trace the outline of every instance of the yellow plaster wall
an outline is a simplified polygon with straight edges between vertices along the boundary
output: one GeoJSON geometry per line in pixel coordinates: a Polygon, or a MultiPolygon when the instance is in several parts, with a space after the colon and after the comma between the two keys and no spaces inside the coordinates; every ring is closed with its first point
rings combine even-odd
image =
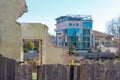
{"type": "Polygon", "coordinates": [[[22,59],[21,55],[22,56],[21,52],[22,48],[22,40],[21,29],[20,25],[16,23],[16,19],[20,17],[20,15],[22,15],[24,7],[25,7],[25,1],[23,0],[0,0],[0,54],[4,55],[3,56],[11,58],[17,60],[22,60],[22,59]]]}
{"type": "Polygon", "coordinates": [[[62,56],[61,56],[63,53],[63,49],[62,48],[54,47],[52,43],[51,44],[50,39],[48,34],[48,30],[47,26],[44,25],[39,23],[21,23],[22,29],[22,33],[23,39],[33,39],[31,40],[38,39],[42,39],[42,63],[45,64],[62,64],[63,63],[62,56]]]}
{"type": "Polygon", "coordinates": [[[46,63],[49,64],[59,64],[57,63],[62,64],[63,64],[63,55],[62,57],[63,52],[63,48],[55,47],[50,41],[49,35],[47,33],[46,37],[47,35],[46,40],[47,40],[46,43],[46,47],[47,45],[46,50],[46,54],[47,52],[46,57],[46,63]]]}

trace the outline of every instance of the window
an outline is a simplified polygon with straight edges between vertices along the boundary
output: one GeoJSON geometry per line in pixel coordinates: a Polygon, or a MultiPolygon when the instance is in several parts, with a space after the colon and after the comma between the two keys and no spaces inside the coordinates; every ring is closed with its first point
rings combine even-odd
{"type": "Polygon", "coordinates": [[[83,29],[83,35],[90,35],[90,29],[83,29]]]}
{"type": "Polygon", "coordinates": [[[104,42],[101,43],[104,44],[104,42]]]}
{"type": "Polygon", "coordinates": [[[99,46],[99,42],[95,42],[95,46],[99,46]]]}
{"type": "Polygon", "coordinates": [[[73,23],[73,26],[75,26],[75,23],[73,23]]]}
{"type": "Polygon", "coordinates": [[[84,27],[87,28],[92,28],[92,22],[83,22],[84,27]]]}
{"type": "Polygon", "coordinates": [[[58,38],[61,39],[61,37],[58,38]]]}
{"type": "Polygon", "coordinates": [[[90,36],[83,36],[83,41],[90,41],[90,36]]]}
{"type": "Polygon", "coordinates": [[[104,41],[103,41],[100,43],[104,45],[104,41]]]}
{"type": "Polygon", "coordinates": [[[81,28],[77,29],[73,28],[69,28],[67,31],[68,36],[78,36],[82,35],[82,29],[81,28]]]}
{"type": "Polygon", "coordinates": [[[76,26],[79,26],[79,23],[76,23],[76,26]]]}
{"type": "Polygon", "coordinates": [[[61,33],[57,33],[57,35],[61,35],[61,33]]]}
{"type": "Polygon", "coordinates": [[[111,42],[106,42],[106,45],[111,45],[111,42]]]}
{"type": "Polygon", "coordinates": [[[110,37],[106,37],[106,40],[110,40],[112,38],[110,37]]]}
{"type": "Polygon", "coordinates": [[[96,36],[95,40],[99,40],[98,36],[97,38],[96,36]]]}
{"type": "Polygon", "coordinates": [[[83,47],[84,49],[88,49],[90,46],[90,42],[83,42],[83,47]]]}
{"type": "Polygon", "coordinates": [[[69,26],[79,26],[79,23],[69,23],[69,26]]]}
{"type": "Polygon", "coordinates": [[[72,23],[69,23],[69,26],[72,26],[72,23]]]}
{"type": "Polygon", "coordinates": [[[58,44],[61,45],[61,43],[58,44]]]}

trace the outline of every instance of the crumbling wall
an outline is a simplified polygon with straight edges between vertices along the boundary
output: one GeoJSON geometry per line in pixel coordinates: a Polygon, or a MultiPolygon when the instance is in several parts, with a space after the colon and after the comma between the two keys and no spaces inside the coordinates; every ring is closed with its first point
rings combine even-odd
{"type": "Polygon", "coordinates": [[[21,52],[22,48],[22,40],[21,29],[20,24],[19,24],[15,21],[27,10],[26,8],[25,1],[23,0],[0,0],[0,54],[4,55],[3,56],[17,60],[21,60],[22,59],[21,55],[22,56],[21,52]]]}
{"type": "Polygon", "coordinates": [[[46,36],[46,47],[47,45],[46,50],[46,54],[47,52],[46,57],[46,63],[49,64],[63,64],[63,56],[64,58],[63,53],[63,48],[61,48],[53,45],[55,44],[51,43],[50,38],[48,33],[48,29],[46,32],[47,33],[46,36]]]}
{"type": "Polygon", "coordinates": [[[44,25],[39,23],[21,23],[22,31],[23,40],[24,39],[29,39],[34,40],[39,39],[37,40],[41,39],[42,41],[42,63],[45,64],[63,64],[63,57],[62,56],[63,52],[63,48],[59,48],[54,46],[51,42],[48,34],[48,30],[47,26],[44,25]]]}

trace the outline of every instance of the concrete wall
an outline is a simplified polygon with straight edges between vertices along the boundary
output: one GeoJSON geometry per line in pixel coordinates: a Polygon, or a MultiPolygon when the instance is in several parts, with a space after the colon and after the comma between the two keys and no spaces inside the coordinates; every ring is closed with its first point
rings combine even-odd
{"type": "Polygon", "coordinates": [[[18,60],[21,60],[22,56],[21,58],[22,54],[21,53],[22,46],[22,42],[21,29],[20,25],[16,23],[16,19],[20,17],[24,12],[25,6],[26,8],[25,1],[23,0],[0,0],[0,54],[4,55],[3,56],[18,60]]]}
{"type": "Polygon", "coordinates": [[[41,39],[42,41],[42,63],[45,64],[59,64],[57,63],[62,64],[63,62],[62,56],[63,52],[63,49],[62,48],[54,47],[55,46],[51,43],[48,33],[48,29],[45,25],[38,23],[21,23],[22,29],[22,33],[23,39],[31,39],[32,40],[39,39],[37,40],[41,39]]]}

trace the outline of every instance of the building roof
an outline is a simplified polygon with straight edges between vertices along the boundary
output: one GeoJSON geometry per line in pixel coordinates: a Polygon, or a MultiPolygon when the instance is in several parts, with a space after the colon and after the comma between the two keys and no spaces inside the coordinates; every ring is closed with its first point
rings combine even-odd
{"type": "Polygon", "coordinates": [[[91,15],[74,15],[70,14],[72,15],[61,16],[55,19],[57,20],[63,18],[61,19],[65,18],[72,19],[85,20],[92,20],[92,19],[91,15]]]}
{"type": "Polygon", "coordinates": [[[102,37],[100,36],[104,37],[111,36],[112,38],[112,35],[101,32],[93,30],[92,29],[93,35],[93,36],[98,37],[102,37]]]}
{"type": "Polygon", "coordinates": [[[61,16],[55,19],[58,23],[68,20],[73,20],[75,21],[86,20],[84,21],[88,20],[92,21],[92,16],[90,15],[67,15],[65,16],[61,16]]]}

